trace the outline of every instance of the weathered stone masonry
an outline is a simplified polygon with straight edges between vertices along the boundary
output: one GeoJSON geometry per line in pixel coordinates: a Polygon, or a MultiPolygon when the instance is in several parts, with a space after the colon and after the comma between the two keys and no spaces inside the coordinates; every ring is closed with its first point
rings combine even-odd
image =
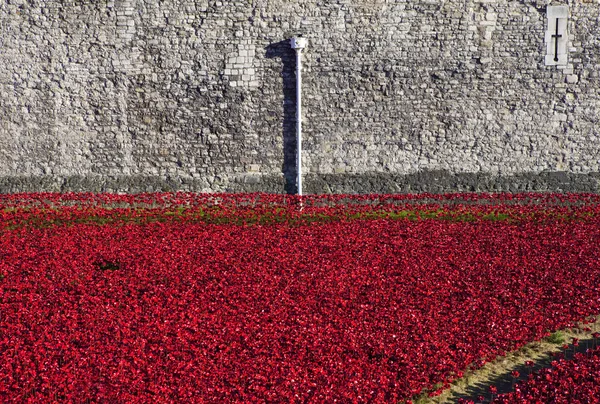
{"type": "Polygon", "coordinates": [[[294,122],[294,54],[288,39],[300,33],[310,40],[304,55],[304,150],[305,191],[314,192],[514,191],[525,190],[600,191],[600,4],[599,0],[550,2],[545,0],[244,0],[0,0],[0,191],[128,191],[186,190],[201,191],[293,191],[295,147],[294,122]],[[568,63],[561,66],[546,66],[548,5],[568,5],[568,63]]]}

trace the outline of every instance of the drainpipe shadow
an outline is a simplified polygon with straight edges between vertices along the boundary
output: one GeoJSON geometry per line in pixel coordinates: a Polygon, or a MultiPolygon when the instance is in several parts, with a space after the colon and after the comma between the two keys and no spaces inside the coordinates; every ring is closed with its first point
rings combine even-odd
{"type": "Polygon", "coordinates": [[[296,140],[295,126],[296,104],[295,51],[291,48],[289,39],[270,44],[265,48],[266,52],[266,58],[280,59],[282,64],[281,74],[283,85],[283,116],[282,127],[283,149],[283,159],[282,172],[285,180],[284,191],[288,194],[293,194],[297,193],[296,175],[296,153],[297,149],[296,140]]]}

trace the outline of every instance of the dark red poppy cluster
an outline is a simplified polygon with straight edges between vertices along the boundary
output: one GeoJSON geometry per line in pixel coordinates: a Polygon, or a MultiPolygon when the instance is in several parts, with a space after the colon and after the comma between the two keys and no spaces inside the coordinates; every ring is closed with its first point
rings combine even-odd
{"type": "Polygon", "coordinates": [[[302,200],[284,196],[163,194],[142,196],[37,194],[0,197],[0,401],[5,402],[297,402],[395,402],[444,388],[465,371],[536,339],[600,312],[600,220],[597,197],[587,195],[453,196],[395,197],[315,197],[302,200]],[[467,213],[477,213],[468,220],[355,219],[365,212],[392,212],[414,205],[458,218],[467,213]],[[270,225],[255,221],[215,224],[200,220],[212,208],[212,217],[278,217],[270,225]],[[141,219],[112,221],[105,225],[79,219],[92,216],[141,219]],[[520,220],[487,220],[484,215],[503,213],[520,220]],[[300,222],[291,220],[305,215],[323,220],[300,222]],[[147,221],[145,217],[177,219],[147,221]],[[43,226],[33,218],[44,216],[43,226]]]}
{"type": "Polygon", "coordinates": [[[543,369],[530,375],[528,379],[516,385],[513,392],[499,395],[494,402],[498,404],[544,403],[571,404],[587,404],[600,403],[600,349],[597,348],[586,353],[576,353],[571,361],[562,359],[552,362],[552,367],[543,369]]]}

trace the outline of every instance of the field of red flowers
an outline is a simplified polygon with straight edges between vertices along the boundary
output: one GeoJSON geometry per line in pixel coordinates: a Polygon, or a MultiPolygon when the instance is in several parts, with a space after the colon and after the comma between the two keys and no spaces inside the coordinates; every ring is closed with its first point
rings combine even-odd
{"type": "Polygon", "coordinates": [[[522,194],[516,195],[323,196],[300,199],[287,196],[161,194],[157,195],[21,194],[0,196],[0,401],[15,402],[327,402],[402,402],[424,392],[436,393],[467,371],[501,355],[600,312],[600,197],[593,195],[522,194]]]}
{"type": "Polygon", "coordinates": [[[577,353],[572,360],[559,360],[552,363],[552,367],[543,369],[533,374],[524,382],[517,384],[513,392],[499,395],[493,402],[499,404],[541,403],[574,404],[585,404],[600,403],[600,349],[597,348],[586,353],[577,353]]]}

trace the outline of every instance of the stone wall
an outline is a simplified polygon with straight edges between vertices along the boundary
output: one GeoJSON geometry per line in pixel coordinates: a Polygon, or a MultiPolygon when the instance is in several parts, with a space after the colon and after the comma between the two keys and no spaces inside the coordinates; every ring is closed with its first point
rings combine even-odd
{"type": "Polygon", "coordinates": [[[308,38],[303,75],[305,192],[521,191],[600,191],[600,4],[598,0],[550,2],[546,0],[228,0],[4,0],[0,2],[0,191],[156,191],[160,190],[293,192],[295,175],[295,55],[288,40],[299,33],[308,38]],[[569,5],[569,50],[567,66],[545,66],[547,5],[569,5]]]}

